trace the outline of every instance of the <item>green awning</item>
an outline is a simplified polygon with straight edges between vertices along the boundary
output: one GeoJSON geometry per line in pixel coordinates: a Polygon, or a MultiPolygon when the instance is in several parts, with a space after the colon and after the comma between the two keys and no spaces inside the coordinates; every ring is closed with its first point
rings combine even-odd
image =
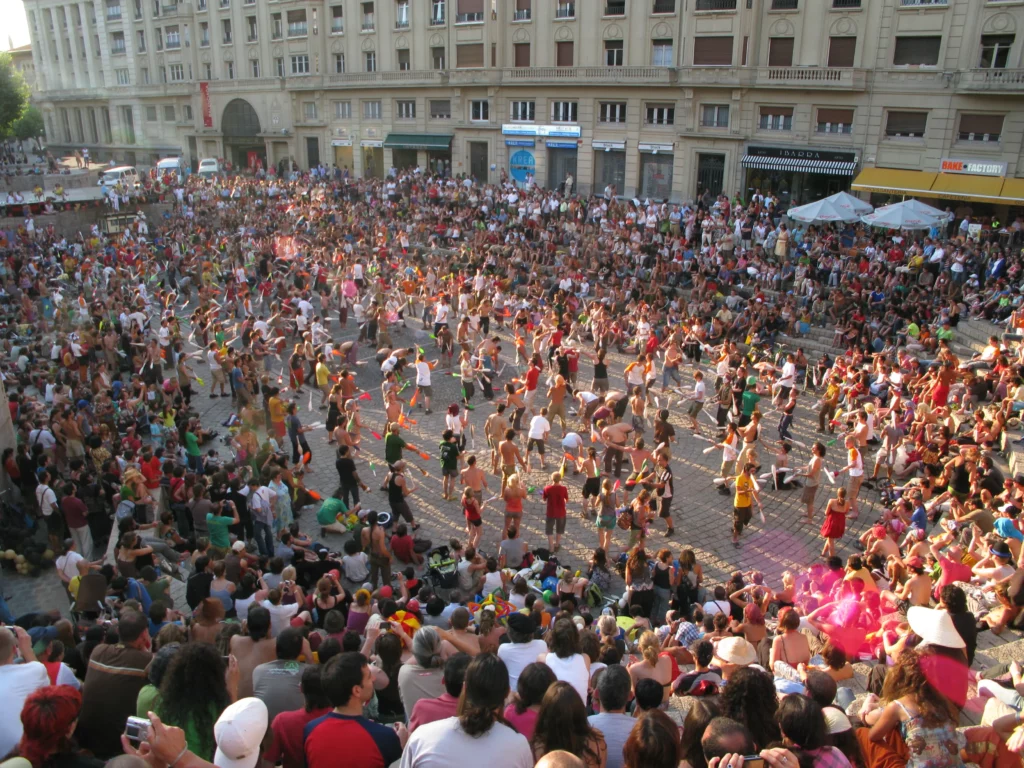
{"type": "Polygon", "coordinates": [[[393,149],[432,150],[449,150],[453,136],[449,134],[414,134],[390,133],[384,141],[384,147],[393,149]]]}

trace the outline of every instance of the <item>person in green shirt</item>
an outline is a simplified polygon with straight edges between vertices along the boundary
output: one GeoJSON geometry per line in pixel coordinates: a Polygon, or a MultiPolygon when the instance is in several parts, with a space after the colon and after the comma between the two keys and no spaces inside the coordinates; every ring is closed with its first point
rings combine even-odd
{"type": "MultiPolygon", "coordinates": [[[[347,533],[348,529],[345,524],[338,520],[338,516],[345,516],[350,512],[349,508],[341,498],[332,496],[324,499],[317,513],[317,521],[323,532],[347,533]]],[[[350,510],[356,514],[361,507],[358,503],[350,510]]]]}
{"type": "Polygon", "coordinates": [[[190,424],[185,434],[185,445],[189,468],[198,475],[203,475],[203,465],[202,456],[199,445],[199,440],[190,422],[190,424]]]}
{"type": "Polygon", "coordinates": [[[747,379],[747,386],[744,390],[741,397],[741,415],[740,426],[745,426],[749,421],[761,398],[760,394],[757,391],[757,379],[752,376],[747,379]]]}
{"type": "Polygon", "coordinates": [[[211,549],[214,553],[216,559],[222,559],[227,556],[230,546],[229,527],[240,522],[239,514],[233,502],[226,500],[218,503],[214,509],[219,512],[226,507],[232,513],[232,517],[216,514],[212,511],[207,513],[206,519],[211,549]]]}
{"type": "Polygon", "coordinates": [[[936,338],[940,341],[952,342],[954,332],[948,320],[943,322],[940,328],[936,332],[936,338]]]}
{"type": "Polygon", "coordinates": [[[403,459],[403,449],[408,448],[413,451],[420,450],[415,446],[406,442],[400,435],[401,429],[397,422],[393,422],[389,425],[385,440],[385,458],[390,470],[395,463],[403,459]]]}

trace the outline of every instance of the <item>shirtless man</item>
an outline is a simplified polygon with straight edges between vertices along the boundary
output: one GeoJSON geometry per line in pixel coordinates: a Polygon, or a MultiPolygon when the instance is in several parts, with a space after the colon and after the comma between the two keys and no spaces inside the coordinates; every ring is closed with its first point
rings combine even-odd
{"type": "Polygon", "coordinates": [[[229,646],[231,655],[235,656],[239,669],[238,692],[247,696],[253,696],[252,674],[257,665],[277,659],[276,640],[270,635],[271,625],[269,611],[258,603],[250,607],[248,618],[245,623],[247,635],[235,635],[231,637],[229,646]]]}
{"type": "Polygon", "coordinates": [[[893,592],[886,592],[881,595],[884,602],[887,598],[899,612],[905,612],[909,607],[916,606],[928,607],[930,603],[932,584],[931,578],[925,571],[925,565],[921,558],[916,556],[906,559],[905,564],[911,576],[905,583],[893,592]]]}
{"type": "Polygon", "coordinates": [[[491,470],[493,474],[498,474],[498,446],[509,427],[509,423],[504,415],[506,408],[505,403],[497,403],[496,412],[488,416],[484,425],[484,435],[490,450],[491,464],[491,470]]]}
{"type": "Polygon", "coordinates": [[[387,391],[385,410],[386,414],[386,421],[385,432],[391,423],[397,423],[402,412],[402,403],[394,389],[387,391]]]}
{"type": "MultiPolygon", "coordinates": [[[[645,443],[643,437],[636,437],[633,448],[625,448],[624,451],[628,455],[631,462],[632,471],[627,479],[626,484],[627,489],[633,488],[639,475],[652,475],[655,469],[655,461],[653,455],[649,450],[645,448],[645,443]]],[[[649,491],[651,487],[645,485],[649,491]]]]}
{"type": "Polygon", "coordinates": [[[370,511],[366,518],[367,527],[361,531],[361,542],[363,551],[368,552],[370,561],[370,569],[369,578],[372,589],[376,589],[379,577],[382,585],[389,585],[391,581],[391,555],[387,548],[384,529],[378,525],[377,511],[370,511]]]}
{"type": "Polygon", "coordinates": [[[501,468],[501,480],[500,493],[504,493],[509,477],[515,473],[517,462],[525,471],[527,466],[515,441],[516,432],[510,428],[505,431],[504,440],[499,444],[497,449],[500,456],[501,468]]]}
{"type": "Polygon", "coordinates": [[[451,629],[442,633],[441,656],[445,661],[451,656],[459,652],[464,652],[471,656],[476,656],[480,654],[479,637],[468,629],[470,617],[468,609],[459,606],[452,614],[450,619],[451,629]]]}
{"type": "Polygon", "coordinates": [[[814,518],[815,498],[820,482],[820,476],[823,465],[823,460],[826,450],[825,445],[816,441],[812,447],[812,456],[805,470],[796,474],[796,476],[805,478],[804,488],[802,500],[806,505],[806,518],[808,522],[814,518]]]}
{"type": "Polygon", "coordinates": [[[477,467],[477,458],[474,454],[467,458],[467,467],[461,471],[461,481],[463,485],[469,487],[473,492],[474,496],[478,502],[483,502],[483,490],[488,488],[485,471],[477,467]]]}
{"type": "Polygon", "coordinates": [[[629,435],[634,431],[630,425],[624,423],[608,424],[603,420],[599,420],[596,425],[600,440],[605,447],[604,460],[606,474],[612,474],[612,466],[614,461],[614,475],[620,479],[624,452],[629,435]]]}

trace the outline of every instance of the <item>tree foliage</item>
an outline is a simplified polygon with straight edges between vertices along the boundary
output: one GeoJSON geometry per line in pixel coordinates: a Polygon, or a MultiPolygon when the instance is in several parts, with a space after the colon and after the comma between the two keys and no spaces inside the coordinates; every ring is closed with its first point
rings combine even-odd
{"type": "Polygon", "coordinates": [[[43,116],[39,109],[33,105],[28,105],[24,110],[22,114],[12,126],[11,131],[15,137],[22,140],[26,140],[41,137],[44,132],[44,121],[43,116]]]}
{"type": "Polygon", "coordinates": [[[24,113],[28,102],[29,92],[22,76],[14,67],[11,55],[3,51],[0,55],[0,136],[6,136],[10,134],[13,126],[24,113]]]}

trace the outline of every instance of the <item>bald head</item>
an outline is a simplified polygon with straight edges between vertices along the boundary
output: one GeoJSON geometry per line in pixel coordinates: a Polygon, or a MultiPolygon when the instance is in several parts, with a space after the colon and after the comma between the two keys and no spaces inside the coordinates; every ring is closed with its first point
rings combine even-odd
{"type": "Polygon", "coordinates": [[[584,762],[578,757],[569,752],[561,750],[556,750],[545,755],[536,763],[535,768],[585,768],[584,762]]]}

